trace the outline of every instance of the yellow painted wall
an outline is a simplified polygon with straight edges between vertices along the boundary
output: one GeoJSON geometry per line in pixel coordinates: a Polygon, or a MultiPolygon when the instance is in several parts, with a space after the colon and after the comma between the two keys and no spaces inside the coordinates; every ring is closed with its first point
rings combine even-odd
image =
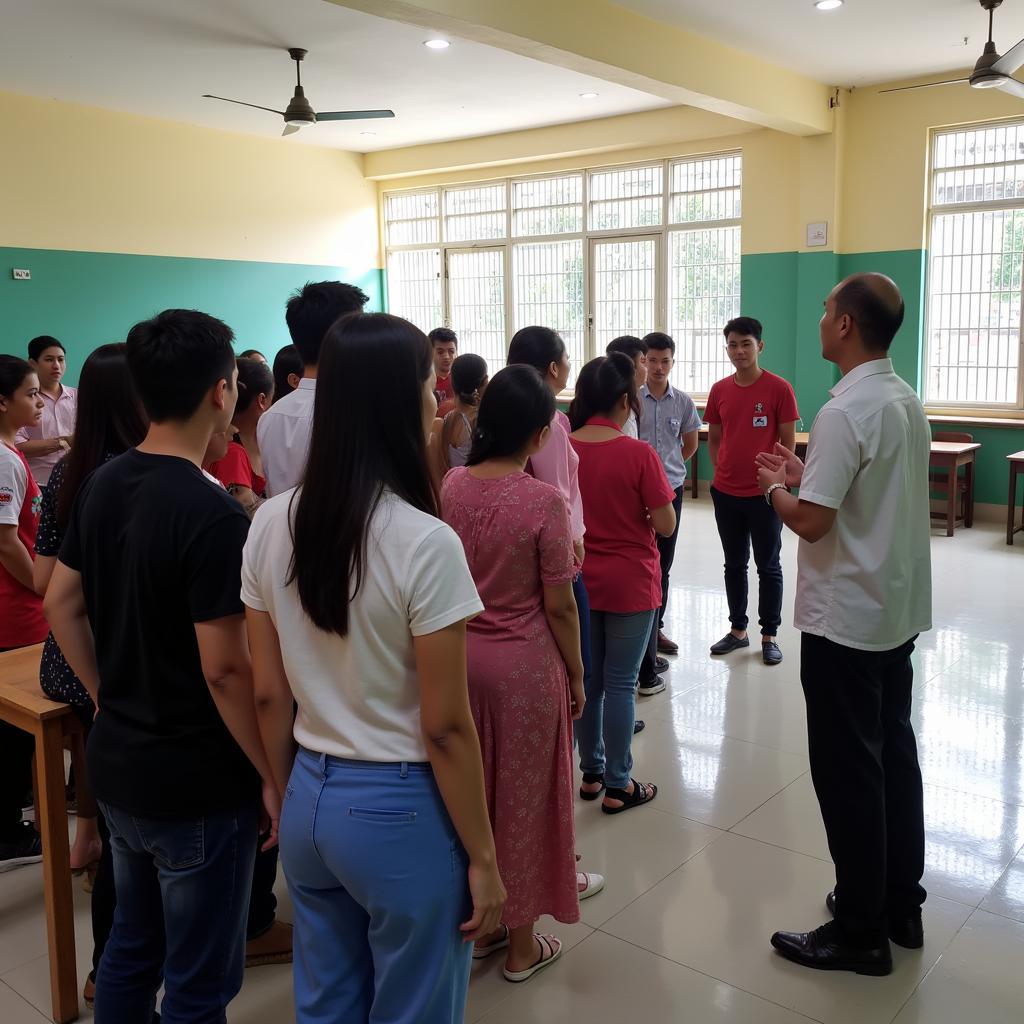
{"type": "Polygon", "coordinates": [[[844,183],[842,194],[843,251],[890,251],[923,248],[925,240],[928,129],[1024,115],[1024,103],[997,90],[974,90],[964,84],[902,93],[881,94],[886,85],[852,91],[846,104],[844,183]]]}
{"type": "MultiPolygon", "coordinates": [[[[475,139],[471,168],[381,180],[378,184],[380,192],[560,171],[736,150],[743,151],[743,218],[742,247],[744,253],[766,253],[792,251],[799,246],[803,228],[798,225],[801,146],[818,140],[804,140],[772,130],[760,130],[691,140],[663,142],[619,149],[618,135],[606,134],[607,149],[603,152],[490,165],[490,156],[502,143],[502,136],[475,139]]],[[[629,117],[608,119],[628,123],[629,117]]],[[[635,126],[623,125],[625,131],[632,131],[635,126]]]]}
{"type": "Polygon", "coordinates": [[[0,246],[345,266],[358,270],[379,267],[376,186],[363,177],[362,155],[306,145],[291,139],[265,139],[43,99],[0,93],[0,119],[6,140],[0,162],[0,246]]]}

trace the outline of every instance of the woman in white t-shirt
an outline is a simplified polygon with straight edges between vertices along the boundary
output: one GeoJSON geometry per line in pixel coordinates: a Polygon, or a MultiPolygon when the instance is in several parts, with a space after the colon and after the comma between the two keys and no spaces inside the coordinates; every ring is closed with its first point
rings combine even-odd
{"type": "Polygon", "coordinates": [[[295,912],[294,977],[297,1022],[331,1020],[450,1024],[462,1020],[474,939],[496,930],[505,899],[485,799],[480,748],[468,702],[465,621],[483,610],[457,535],[438,518],[426,460],[426,438],[436,411],[431,347],[424,334],[405,320],[382,314],[353,314],[337,322],[325,335],[321,355],[305,484],[269,499],[256,514],[244,553],[242,597],[246,604],[261,734],[284,798],[280,830],[281,857],[295,912]],[[352,389],[351,381],[373,379],[382,364],[389,367],[391,401],[382,405],[373,389],[352,389]]]}

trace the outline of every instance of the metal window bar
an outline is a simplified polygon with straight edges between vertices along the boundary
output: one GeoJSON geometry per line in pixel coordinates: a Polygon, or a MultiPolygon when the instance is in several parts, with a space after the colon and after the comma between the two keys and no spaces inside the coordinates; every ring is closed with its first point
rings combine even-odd
{"type": "Polygon", "coordinates": [[[476,353],[485,359],[492,374],[504,365],[507,348],[505,288],[505,249],[501,248],[451,249],[447,253],[448,313],[451,326],[459,336],[459,351],[476,353]]]}
{"type": "Polygon", "coordinates": [[[602,240],[593,243],[594,321],[594,335],[596,354],[603,354],[608,343],[616,337],[625,334],[641,336],[654,330],[656,322],[657,261],[658,239],[651,237],[642,239],[602,240]]]}
{"type": "Polygon", "coordinates": [[[438,248],[418,250],[407,250],[391,253],[387,257],[388,283],[388,305],[389,311],[410,321],[422,330],[428,332],[442,323],[441,253],[438,248]]]}

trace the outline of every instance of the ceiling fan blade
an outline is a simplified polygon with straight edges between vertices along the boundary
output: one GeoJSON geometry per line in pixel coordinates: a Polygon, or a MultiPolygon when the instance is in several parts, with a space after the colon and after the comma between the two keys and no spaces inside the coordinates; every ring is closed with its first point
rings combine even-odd
{"type": "Polygon", "coordinates": [[[996,72],[1008,75],[1013,75],[1024,63],[1024,39],[1023,39],[1008,51],[993,65],[992,70],[996,72]]]}
{"type": "Polygon", "coordinates": [[[317,121],[341,121],[391,118],[395,117],[394,111],[385,109],[385,110],[339,111],[316,113],[317,121]]]}
{"type": "Polygon", "coordinates": [[[295,125],[286,125],[282,133],[282,138],[296,133],[300,130],[299,126],[295,125]]]}
{"type": "Polygon", "coordinates": [[[880,93],[894,93],[957,84],[964,84],[969,83],[970,79],[964,77],[963,79],[949,80],[918,85],[888,89],[880,90],[880,93]]]}
{"type": "Polygon", "coordinates": [[[1002,81],[998,87],[1002,91],[1008,93],[1019,98],[1024,99],[1024,83],[1012,78],[1008,77],[1002,81]]]}
{"type": "Polygon", "coordinates": [[[213,99],[262,110],[274,113],[280,116],[284,116],[284,112],[254,104],[204,93],[202,98],[213,98],[213,99]]]}

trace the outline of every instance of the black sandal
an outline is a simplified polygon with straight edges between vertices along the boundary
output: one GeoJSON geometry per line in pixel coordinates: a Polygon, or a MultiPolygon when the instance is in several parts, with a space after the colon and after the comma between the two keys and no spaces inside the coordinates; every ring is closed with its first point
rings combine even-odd
{"type": "Polygon", "coordinates": [[[579,793],[580,798],[586,801],[594,801],[601,797],[605,790],[603,773],[599,774],[595,773],[588,773],[584,772],[582,776],[582,782],[585,784],[601,783],[601,789],[591,793],[580,788],[579,793]]]}
{"type": "Polygon", "coordinates": [[[617,814],[652,801],[657,796],[658,788],[655,784],[644,784],[631,779],[634,788],[632,794],[628,790],[609,787],[605,790],[605,797],[621,801],[621,806],[612,808],[602,803],[602,812],[610,815],[617,814]]]}

